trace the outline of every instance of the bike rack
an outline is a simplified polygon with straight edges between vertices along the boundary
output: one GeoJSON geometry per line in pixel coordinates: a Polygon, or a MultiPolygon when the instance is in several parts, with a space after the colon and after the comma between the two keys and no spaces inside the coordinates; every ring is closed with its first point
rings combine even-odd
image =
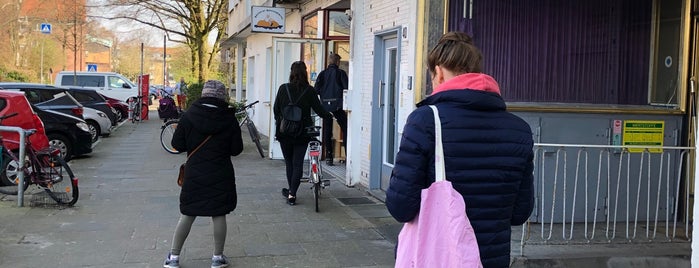
{"type": "MultiPolygon", "coordinates": [[[[19,167],[23,167],[25,159],[25,147],[26,131],[20,127],[0,126],[0,132],[17,132],[19,135],[19,164],[18,162],[19,167]]],[[[17,197],[18,207],[23,207],[24,196],[24,187],[21,187],[21,185],[24,185],[24,172],[18,172],[18,180],[19,178],[18,186],[19,184],[17,197]]]]}

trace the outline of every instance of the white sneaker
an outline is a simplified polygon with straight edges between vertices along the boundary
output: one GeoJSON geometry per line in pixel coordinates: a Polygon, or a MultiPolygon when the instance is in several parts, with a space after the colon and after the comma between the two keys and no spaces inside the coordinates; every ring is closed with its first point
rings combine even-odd
{"type": "Polygon", "coordinates": [[[229,263],[226,256],[224,255],[220,256],[222,257],[212,257],[212,261],[211,268],[221,268],[226,267],[230,264],[229,263]]]}

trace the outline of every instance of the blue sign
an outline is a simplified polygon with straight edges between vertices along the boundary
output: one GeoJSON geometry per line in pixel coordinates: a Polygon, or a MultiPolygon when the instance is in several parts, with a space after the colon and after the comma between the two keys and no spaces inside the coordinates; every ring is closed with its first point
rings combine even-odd
{"type": "Polygon", "coordinates": [[[52,33],[51,32],[51,24],[47,23],[41,23],[40,29],[41,33],[48,34],[52,33]]]}
{"type": "Polygon", "coordinates": [[[97,72],[97,64],[88,64],[87,67],[87,71],[90,72],[97,72]]]}

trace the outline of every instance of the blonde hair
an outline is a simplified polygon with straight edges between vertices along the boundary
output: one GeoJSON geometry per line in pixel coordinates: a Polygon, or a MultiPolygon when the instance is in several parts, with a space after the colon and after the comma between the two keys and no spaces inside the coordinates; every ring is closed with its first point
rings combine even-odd
{"type": "Polygon", "coordinates": [[[429,52],[427,62],[430,73],[434,74],[436,65],[451,71],[456,75],[467,73],[481,73],[482,69],[481,65],[482,59],[482,55],[479,49],[474,45],[471,37],[465,33],[459,32],[449,32],[442,36],[435,47],[429,52]]]}

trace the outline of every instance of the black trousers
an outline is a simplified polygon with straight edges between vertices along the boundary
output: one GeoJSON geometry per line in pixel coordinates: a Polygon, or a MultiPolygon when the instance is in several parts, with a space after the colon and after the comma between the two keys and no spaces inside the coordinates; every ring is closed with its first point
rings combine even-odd
{"type": "MultiPolygon", "coordinates": [[[[323,138],[322,142],[325,149],[325,159],[334,159],[334,147],[332,142],[333,132],[333,119],[328,120],[324,119],[323,122],[323,138]]],[[[342,146],[346,148],[346,143],[347,135],[346,137],[347,121],[347,113],[343,110],[337,110],[332,113],[340,128],[342,133],[342,140],[343,138],[342,146]]]]}
{"type": "Polygon", "coordinates": [[[303,167],[306,150],[308,145],[307,143],[289,142],[284,142],[280,141],[280,145],[285,162],[286,166],[286,174],[289,190],[289,194],[296,197],[296,193],[300,185],[300,180],[302,176],[303,172],[303,167]]]}

